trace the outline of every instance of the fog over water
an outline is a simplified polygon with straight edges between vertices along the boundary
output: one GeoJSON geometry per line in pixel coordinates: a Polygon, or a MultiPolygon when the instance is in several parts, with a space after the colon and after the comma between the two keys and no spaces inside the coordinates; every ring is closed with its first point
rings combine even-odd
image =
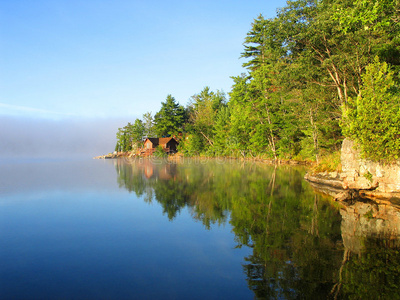
{"type": "Polygon", "coordinates": [[[59,120],[27,118],[26,117],[0,116],[0,154],[2,158],[11,157],[55,157],[78,156],[86,156],[90,157],[108,153],[114,150],[116,139],[115,135],[119,127],[125,126],[129,120],[113,119],[89,119],[71,118],[59,120]]]}

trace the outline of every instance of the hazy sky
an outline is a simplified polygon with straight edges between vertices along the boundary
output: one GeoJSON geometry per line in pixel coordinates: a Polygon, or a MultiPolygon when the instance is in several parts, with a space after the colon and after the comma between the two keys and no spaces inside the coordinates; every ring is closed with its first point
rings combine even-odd
{"type": "Polygon", "coordinates": [[[186,105],[190,96],[200,92],[205,86],[229,92],[232,84],[230,77],[238,75],[245,70],[241,67],[244,60],[239,58],[243,48],[243,42],[252,22],[260,13],[267,17],[275,16],[277,8],[285,6],[285,0],[192,0],[182,1],[90,0],[0,0],[0,118],[10,117],[34,120],[53,120],[90,119],[103,124],[105,129],[108,118],[131,121],[149,111],[156,113],[169,93],[181,104],[186,105]]]}

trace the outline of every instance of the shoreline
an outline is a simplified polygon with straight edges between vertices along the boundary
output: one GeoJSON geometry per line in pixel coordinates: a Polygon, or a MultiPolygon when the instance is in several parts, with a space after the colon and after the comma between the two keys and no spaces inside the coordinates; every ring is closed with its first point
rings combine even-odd
{"type": "Polygon", "coordinates": [[[163,159],[167,162],[178,162],[186,159],[202,161],[211,160],[216,160],[221,162],[232,161],[255,162],[271,165],[304,166],[310,168],[310,172],[305,174],[304,179],[317,191],[332,197],[334,201],[345,203],[349,202],[370,200],[378,203],[382,203],[395,206],[400,208],[400,193],[391,193],[383,192],[372,189],[364,189],[350,188],[346,185],[341,172],[332,172],[312,173],[311,168],[317,163],[312,161],[303,161],[284,159],[273,160],[254,157],[210,156],[187,156],[177,153],[163,157],[149,156],[138,156],[131,152],[118,152],[94,157],[92,159],[126,159],[130,160],[139,159],[163,159]]]}
{"type": "Polygon", "coordinates": [[[364,189],[350,188],[346,187],[345,181],[341,178],[340,174],[336,172],[333,172],[329,174],[323,173],[311,174],[307,173],[304,178],[305,180],[309,182],[314,189],[322,193],[333,197],[335,201],[342,202],[364,201],[368,200],[383,204],[391,205],[400,208],[400,192],[385,192],[379,191],[373,188],[371,189],[364,189]]]}
{"type": "MultiPolygon", "coordinates": [[[[280,159],[276,160],[272,159],[267,159],[252,157],[243,157],[221,156],[185,156],[181,154],[177,153],[172,155],[168,155],[165,157],[160,157],[163,158],[167,158],[168,161],[178,161],[182,159],[189,159],[206,160],[210,159],[215,160],[230,160],[247,161],[260,162],[272,165],[293,165],[312,166],[316,163],[312,161],[305,161],[286,159],[280,159]]],[[[107,159],[130,158],[128,159],[145,158],[147,159],[152,158],[159,158],[155,156],[139,156],[134,154],[130,152],[120,152],[116,153],[111,153],[104,155],[96,156],[92,159],[107,159]]]]}

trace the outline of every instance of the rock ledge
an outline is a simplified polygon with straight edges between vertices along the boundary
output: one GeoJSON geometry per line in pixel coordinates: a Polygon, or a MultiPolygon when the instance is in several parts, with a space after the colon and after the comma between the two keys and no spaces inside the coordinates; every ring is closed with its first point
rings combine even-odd
{"type": "Polygon", "coordinates": [[[389,200],[392,202],[400,202],[400,161],[390,164],[385,164],[371,161],[361,158],[360,152],[356,147],[355,143],[349,139],[345,139],[342,144],[341,155],[342,171],[340,174],[336,172],[328,173],[306,174],[305,179],[312,183],[313,187],[321,191],[329,194],[335,197],[335,199],[341,201],[359,198],[367,198],[377,200],[389,200]]]}

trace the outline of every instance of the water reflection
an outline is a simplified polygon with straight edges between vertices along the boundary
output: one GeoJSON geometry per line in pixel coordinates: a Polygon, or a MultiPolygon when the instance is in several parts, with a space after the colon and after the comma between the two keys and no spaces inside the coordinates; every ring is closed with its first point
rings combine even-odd
{"type": "Polygon", "coordinates": [[[400,257],[399,253],[400,245],[400,213],[399,209],[385,203],[379,203],[369,200],[364,200],[363,202],[359,201],[342,207],[341,212],[342,219],[341,230],[344,247],[343,259],[339,275],[339,281],[332,291],[336,295],[344,294],[350,298],[361,299],[400,299],[399,285],[400,275],[400,257]]]}
{"type": "Polygon", "coordinates": [[[193,218],[202,222],[206,229],[210,229],[212,224],[230,224],[235,235],[236,247],[250,247],[253,253],[244,259],[243,270],[249,287],[257,298],[311,299],[344,298],[399,298],[398,285],[400,265],[400,258],[398,250],[400,245],[400,212],[394,207],[359,202],[342,208],[330,200],[314,193],[308,183],[303,180],[304,170],[291,167],[277,167],[260,164],[231,161],[188,161],[176,163],[164,163],[160,161],[140,160],[130,161],[114,160],[119,185],[144,198],[146,202],[158,201],[162,206],[164,212],[171,221],[178,216],[180,210],[187,208],[191,211],[193,218]]]}

